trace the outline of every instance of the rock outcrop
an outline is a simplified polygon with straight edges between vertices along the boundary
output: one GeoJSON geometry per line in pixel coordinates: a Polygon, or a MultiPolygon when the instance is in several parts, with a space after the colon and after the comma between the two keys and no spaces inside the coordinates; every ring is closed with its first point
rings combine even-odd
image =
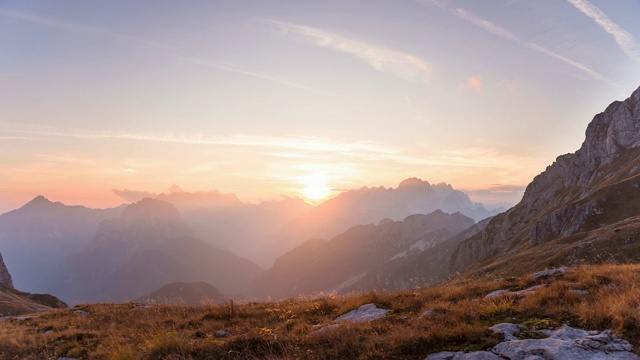
{"type": "Polygon", "coordinates": [[[609,330],[601,331],[586,331],[565,325],[553,331],[549,330],[542,330],[549,337],[540,339],[519,339],[520,331],[526,328],[520,325],[504,323],[496,325],[490,328],[494,332],[504,334],[505,340],[487,351],[481,351],[469,353],[457,352],[443,352],[430,355],[425,360],[527,360],[531,359],[542,360],[570,359],[575,360],[590,360],[603,359],[626,360],[639,360],[640,358],[632,352],[632,345],[625,340],[615,338],[609,330]]]}
{"type": "Polygon", "coordinates": [[[13,285],[12,278],[6,266],[2,257],[2,255],[0,252],[0,284],[1,284],[9,288],[13,288],[13,285]]]}
{"type": "Polygon", "coordinates": [[[506,212],[495,217],[482,232],[460,244],[451,259],[452,272],[463,270],[473,264],[484,263],[507,257],[555,239],[586,232],[623,221],[631,217],[640,215],[640,88],[626,100],[613,102],[603,113],[596,115],[587,128],[585,141],[577,152],[560,156],[555,162],[529,184],[520,203],[506,212]]]}

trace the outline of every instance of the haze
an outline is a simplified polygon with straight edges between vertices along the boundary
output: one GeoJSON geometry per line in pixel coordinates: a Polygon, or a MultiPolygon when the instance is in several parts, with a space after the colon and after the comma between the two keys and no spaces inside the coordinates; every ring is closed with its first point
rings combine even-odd
{"type": "Polygon", "coordinates": [[[396,186],[400,180],[416,176],[434,183],[447,182],[485,204],[515,204],[528,183],[559,155],[579,149],[588,121],[614,99],[624,99],[637,85],[640,78],[640,3],[632,0],[608,1],[362,1],[195,1],[186,5],[172,1],[45,2],[33,1],[2,1],[0,10],[0,213],[15,209],[41,193],[52,200],[103,208],[165,192],[174,184],[189,192],[217,189],[248,202],[298,196],[314,204],[345,190],[368,186],[396,186]]]}

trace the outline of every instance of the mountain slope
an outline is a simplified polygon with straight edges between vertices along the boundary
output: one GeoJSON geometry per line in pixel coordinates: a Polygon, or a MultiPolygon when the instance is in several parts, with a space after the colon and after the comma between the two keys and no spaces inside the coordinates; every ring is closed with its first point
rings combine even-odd
{"type": "Polygon", "coordinates": [[[213,285],[205,282],[195,282],[191,283],[181,282],[177,282],[168,284],[157,290],[136,300],[138,302],[154,304],[179,305],[188,305],[195,306],[213,303],[219,303],[224,301],[224,295],[217,290],[213,285]]]}
{"type": "MultiPolygon", "coordinates": [[[[555,162],[529,184],[521,202],[506,212],[495,217],[482,232],[462,242],[453,254],[451,260],[452,272],[469,268],[474,269],[493,264],[490,269],[507,269],[515,258],[524,260],[523,254],[528,254],[527,259],[548,260],[554,258],[558,261],[567,262],[593,261],[598,262],[610,260],[635,261],[640,260],[640,252],[637,245],[640,229],[632,219],[640,215],[640,88],[624,101],[617,101],[608,106],[604,112],[596,115],[587,128],[585,140],[577,152],[558,157],[555,162]],[[616,246],[594,258],[589,254],[593,248],[601,247],[600,241],[616,246]],[[549,247],[551,242],[557,245],[553,248],[549,247]]],[[[537,263],[528,261],[531,267],[544,266],[548,261],[537,263]]]]}
{"type": "Polygon", "coordinates": [[[65,265],[58,270],[54,277],[52,290],[71,303],[93,301],[120,301],[134,299],[142,294],[151,292],[168,283],[180,281],[204,281],[212,283],[226,293],[235,294],[244,291],[249,286],[251,278],[263,271],[257,265],[230,252],[212,247],[197,239],[173,205],[159,200],[145,199],[129,206],[120,218],[103,222],[99,227],[92,241],[80,252],[69,257],[65,265]]]}
{"type": "Polygon", "coordinates": [[[32,294],[16,290],[13,286],[9,272],[3,260],[2,254],[0,254],[0,316],[9,316],[48,310],[55,308],[63,308],[67,306],[54,296],[46,294],[32,294]]]}
{"type": "Polygon", "coordinates": [[[472,219],[459,213],[447,214],[438,210],[426,215],[412,215],[401,221],[384,219],[377,225],[372,224],[355,226],[328,241],[320,240],[310,240],[277,259],[272,267],[257,279],[257,296],[270,296],[274,298],[289,297],[317,292],[343,291],[386,262],[423,252],[474,224],[472,219]]]}
{"type": "Polygon", "coordinates": [[[68,206],[58,202],[52,202],[42,196],[38,196],[19,209],[0,215],[0,249],[6,257],[7,264],[12,271],[13,279],[17,287],[35,292],[44,292],[46,287],[44,280],[48,274],[58,267],[69,254],[77,251],[90,242],[100,222],[120,216],[125,207],[109,209],[91,209],[81,206],[68,206]]]}

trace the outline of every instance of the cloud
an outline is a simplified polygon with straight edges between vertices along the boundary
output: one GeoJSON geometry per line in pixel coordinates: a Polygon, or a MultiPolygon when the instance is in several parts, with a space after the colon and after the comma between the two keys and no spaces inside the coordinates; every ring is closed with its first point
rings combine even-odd
{"type": "Polygon", "coordinates": [[[491,184],[485,188],[480,189],[470,190],[475,193],[493,194],[500,193],[523,193],[527,187],[520,185],[498,184],[491,184]]]}
{"type": "Polygon", "coordinates": [[[243,75],[279,84],[298,89],[326,95],[328,92],[294,82],[277,75],[246,70],[238,67],[232,64],[212,61],[198,57],[187,55],[184,49],[145,39],[120,33],[62,21],[4,9],[0,9],[0,16],[3,16],[36,24],[42,26],[60,29],[70,32],[110,39],[114,41],[125,43],[136,46],[149,48],[159,52],[165,56],[184,62],[192,64],[216,69],[222,71],[243,75]]]}
{"type": "Polygon", "coordinates": [[[144,191],[140,191],[125,189],[121,190],[117,189],[112,189],[113,193],[126,201],[131,202],[136,202],[144,198],[155,198],[158,194],[144,191]]]}
{"type": "Polygon", "coordinates": [[[301,150],[312,152],[329,152],[344,153],[357,152],[387,154],[398,153],[398,149],[378,145],[370,141],[356,140],[335,140],[318,137],[301,137],[264,136],[245,134],[238,134],[227,136],[209,136],[198,133],[146,132],[121,132],[97,130],[75,129],[63,129],[52,127],[21,125],[17,125],[0,127],[0,132],[25,135],[84,139],[91,140],[123,140],[202,145],[236,146],[257,147],[275,149],[301,150]]]}
{"type": "Polygon", "coordinates": [[[490,21],[476,16],[464,9],[460,8],[448,8],[445,3],[440,1],[428,0],[423,0],[423,3],[437,6],[447,11],[453,15],[473,24],[488,32],[510,41],[518,45],[538,52],[556,59],[585,73],[591,77],[598,80],[606,80],[606,78],[583,64],[568,58],[540,45],[530,42],[522,40],[514,34],[490,21]]]}
{"type": "Polygon", "coordinates": [[[638,45],[635,41],[634,37],[614,22],[596,6],[585,0],[567,0],[570,4],[583,13],[594,20],[601,28],[614,37],[615,41],[624,53],[636,60],[640,62],[640,51],[638,51],[638,45]]]}
{"type": "Polygon", "coordinates": [[[390,49],[360,41],[318,28],[308,26],[273,20],[265,20],[264,22],[276,29],[284,32],[299,35],[303,39],[319,47],[325,47],[337,51],[349,54],[354,56],[365,62],[378,71],[389,74],[410,81],[421,81],[425,80],[431,68],[430,64],[414,55],[390,49]]]}
{"type": "Polygon", "coordinates": [[[482,89],[483,84],[482,83],[482,77],[479,75],[469,77],[464,84],[459,85],[459,88],[463,90],[473,90],[476,92],[480,92],[482,89]]]}

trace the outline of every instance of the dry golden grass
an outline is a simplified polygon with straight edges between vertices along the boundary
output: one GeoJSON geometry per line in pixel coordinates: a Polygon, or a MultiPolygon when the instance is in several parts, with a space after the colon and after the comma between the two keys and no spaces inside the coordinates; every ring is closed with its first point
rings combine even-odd
{"type": "Polygon", "coordinates": [[[393,293],[370,293],[262,303],[207,305],[197,307],[160,305],[145,307],[133,303],[84,305],[77,309],[54,310],[23,321],[15,319],[2,321],[0,328],[0,359],[56,359],[61,356],[83,359],[268,359],[422,359],[430,353],[446,350],[461,350],[468,351],[488,348],[501,341],[501,337],[488,330],[489,326],[502,322],[513,322],[527,325],[532,329],[553,327],[564,323],[587,329],[612,329],[637,346],[640,339],[640,265],[599,265],[581,267],[544,279],[534,280],[528,277],[486,281],[462,285],[450,285],[393,293]],[[309,336],[317,324],[328,325],[334,318],[367,303],[392,310],[388,317],[368,323],[348,324],[323,334],[309,336]],[[522,290],[535,285],[545,285],[530,296],[507,295],[484,300],[485,295],[497,289],[522,290]],[[219,330],[227,330],[233,337],[218,339],[213,335],[219,330]],[[575,290],[589,290],[587,295],[576,294],[575,290]],[[426,310],[433,310],[429,316],[421,316],[426,310]],[[82,316],[79,310],[86,311],[87,316],[82,316]]]}

